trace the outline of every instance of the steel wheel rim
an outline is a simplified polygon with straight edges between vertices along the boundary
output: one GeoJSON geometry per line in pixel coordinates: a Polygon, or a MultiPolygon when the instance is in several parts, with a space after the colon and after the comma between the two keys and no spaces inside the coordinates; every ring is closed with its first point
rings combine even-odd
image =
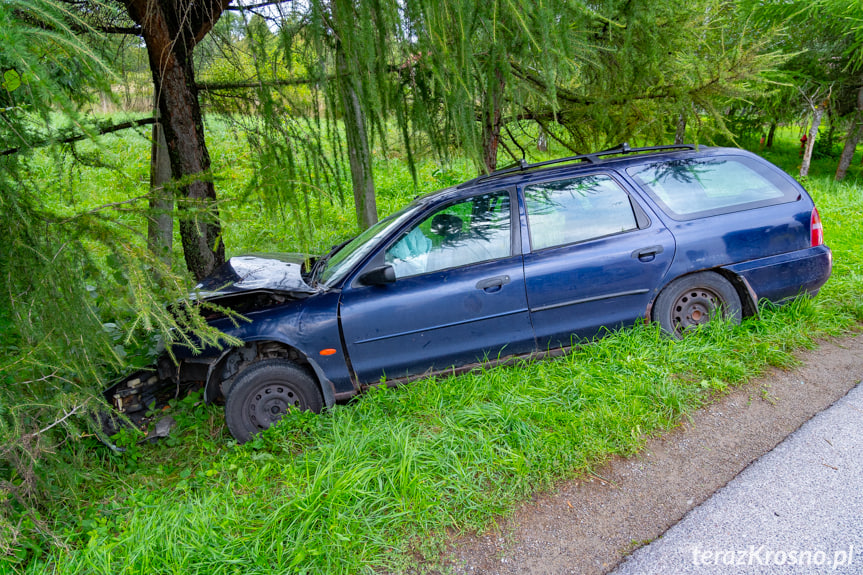
{"type": "Polygon", "coordinates": [[[262,430],[269,427],[292,409],[301,409],[303,403],[298,393],[291,387],[282,383],[271,383],[262,386],[253,394],[249,398],[244,411],[251,430],[262,430]]]}
{"type": "Polygon", "coordinates": [[[708,323],[715,314],[722,300],[716,292],[710,289],[701,287],[688,290],[680,295],[675,301],[671,309],[671,320],[677,332],[681,332],[693,327],[708,323]]]}

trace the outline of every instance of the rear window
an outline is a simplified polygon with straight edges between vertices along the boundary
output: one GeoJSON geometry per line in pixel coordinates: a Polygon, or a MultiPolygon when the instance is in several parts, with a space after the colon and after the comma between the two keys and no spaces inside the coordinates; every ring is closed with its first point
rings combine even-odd
{"type": "Polygon", "coordinates": [[[671,217],[682,220],[737,211],[792,201],[797,198],[799,192],[779,175],[758,162],[743,157],[710,157],[662,161],[631,168],[627,171],[671,217]]]}

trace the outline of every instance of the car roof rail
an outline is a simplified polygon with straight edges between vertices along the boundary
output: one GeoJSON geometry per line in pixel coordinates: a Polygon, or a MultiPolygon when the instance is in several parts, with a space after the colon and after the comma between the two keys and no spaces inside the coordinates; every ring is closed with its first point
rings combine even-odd
{"type": "Polygon", "coordinates": [[[508,174],[540,168],[557,164],[573,162],[587,162],[593,164],[602,162],[602,157],[607,156],[654,152],[664,150],[674,150],[678,149],[695,150],[696,146],[692,144],[679,144],[631,148],[628,143],[624,142],[616,146],[602,151],[550,160],[529,164],[522,158],[514,164],[478,177],[458,185],[457,189],[461,189],[477,183],[508,174]]]}

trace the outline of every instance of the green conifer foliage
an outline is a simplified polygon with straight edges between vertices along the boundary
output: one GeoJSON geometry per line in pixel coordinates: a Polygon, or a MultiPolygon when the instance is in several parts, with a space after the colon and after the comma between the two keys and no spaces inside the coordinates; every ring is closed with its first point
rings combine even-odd
{"type": "MultiPolygon", "coordinates": [[[[147,251],[144,238],[124,226],[115,216],[117,209],[138,210],[142,221],[146,211],[146,197],[80,213],[59,212],[53,208],[54,179],[33,165],[31,147],[60,139],[71,130],[93,135],[96,127],[78,110],[82,99],[95,88],[106,89],[112,74],[78,34],[90,31],[86,23],[56,0],[6,0],[0,4],[0,68],[0,141],[19,152],[0,155],[0,554],[14,548],[21,516],[35,517],[39,507],[50,504],[56,482],[52,465],[56,442],[99,430],[93,417],[104,405],[100,395],[108,379],[137,361],[145,362],[157,339],[193,346],[217,343],[220,337],[190,305],[187,278],[172,273],[147,251]],[[171,313],[164,307],[165,301],[186,301],[171,313]]],[[[57,143],[51,153],[59,161],[62,147],[57,143]]],[[[43,525],[26,521],[37,529],[43,525]]]]}

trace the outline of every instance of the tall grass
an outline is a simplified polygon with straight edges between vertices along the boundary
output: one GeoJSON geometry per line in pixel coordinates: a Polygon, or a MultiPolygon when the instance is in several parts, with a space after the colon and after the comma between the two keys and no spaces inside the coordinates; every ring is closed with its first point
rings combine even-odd
{"type": "MultiPolygon", "coordinates": [[[[559,480],[594,469],[613,454],[631,455],[651,436],[678,424],[682,416],[729,387],[745,383],[769,366],[794,366],[793,350],[816,345],[818,339],[856,329],[863,317],[863,262],[858,239],[863,200],[862,186],[816,178],[806,182],[821,210],[827,242],[835,252],[835,273],[816,300],[801,299],[781,308],[763,307],[761,316],[737,326],[713,324],[680,342],[663,336],[656,327],[643,325],[617,332],[560,358],[444,378],[429,378],[395,389],[380,388],[321,415],[293,414],[248,444],[237,446],[226,432],[219,407],[199,405],[195,396],[176,403],[171,412],[179,423],[171,439],[152,446],[132,442],[124,455],[85,442],[65,448],[71,476],[57,480],[69,504],[51,515],[57,531],[65,536],[60,546],[33,539],[17,558],[0,559],[29,573],[348,573],[405,570],[421,557],[432,559],[452,532],[485,529],[536,491],[552,488],[559,480]]],[[[291,248],[289,240],[279,245],[282,222],[263,219],[249,207],[226,207],[235,244],[254,249],[291,248]]],[[[406,201],[413,193],[410,175],[395,162],[377,161],[382,213],[406,201]]],[[[424,185],[435,187],[454,175],[430,163],[420,168],[424,185]]],[[[324,244],[336,234],[351,232],[347,218],[317,236],[324,244]]],[[[333,217],[353,210],[332,205],[333,217]]],[[[241,147],[234,165],[241,165],[241,147]]]]}
{"type": "Polygon", "coordinates": [[[323,415],[296,414],[244,447],[232,445],[223,432],[214,439],[228,446],[179,452],[164,446],[153,447],[132,476],[110,475],[81,489],[92,490],[94,503],[76,509],[86,517],[75,530],[75,517],[70,515],[70,551],[57,550],[47,564],[31,565],[33,573],[50,566],[61,573],[252,573],[295,572],[352,573],[377,569],[401,570],[412,560],[411,550],[424,549],[432,555],[449,530],[481,530],[532,494],[574,474],[595,468],[612,454],[632,455],[649,436],[677,424],[682,414],[709,400],[712,392],[748,380],[769,365],[792,366],[794,348],[813,345],[814,338],[849,327],[811,301],[802,300],[738,327],[717,325],[681,342],[672,341],[650,325],[622,331],[562,358],[443,379],[426,379],[398,389],[379,389],[346,406],[340,406],[323,415]]]}

